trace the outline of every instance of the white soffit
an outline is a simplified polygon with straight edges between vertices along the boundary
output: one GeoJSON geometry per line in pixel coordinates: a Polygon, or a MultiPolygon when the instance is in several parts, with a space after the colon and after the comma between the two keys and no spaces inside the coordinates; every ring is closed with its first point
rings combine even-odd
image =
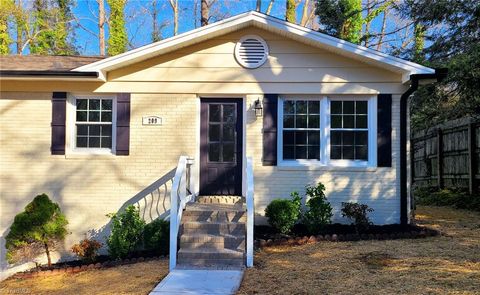
{"type": "Polygon", "coordinates": [[[411,74],[428,74],[435,73],[434,69],[423,66],[419,64],[388,55],[384,53],[355,44],[276,18],[257,12],[252,11],[235,16],[161,41],[154,43],[102,60],[75,69],[72,71],[98,71],[101,77],[105,77],[105,73],[111,70],[119,68],[192,45],[250,26],[254,26],[312,46],[324,49],[334,53],[371,64],[379,67],[383,67],[394,72],[401,73],[403,82],[409,81],[411,74]]]}

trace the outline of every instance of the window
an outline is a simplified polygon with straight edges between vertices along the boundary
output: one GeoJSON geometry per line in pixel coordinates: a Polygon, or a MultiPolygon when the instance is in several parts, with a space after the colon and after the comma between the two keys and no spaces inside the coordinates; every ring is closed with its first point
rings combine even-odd
{"type": "Polygon", "coordinates": [[[331,101],[330,114],[331,112],[330,140],[330,159],[335,160],[339,159],[348,160],[359,160],[368,161],[368,101],[349,101],[331,101]]]}
{"type": "Polygon", "coordinates": [[[235,143],[236,139],[235,132],[235,125],[237,121],[236,106],[235,104],[209,104],[208,138],[208,162],[235,162],[235,143]]]}
{"type": "Polygon", "coordinates": [[[320,101],[295,100],[286,100],[283,105],[283,160],[302,159],[320,159],[320,101]]]}
{"type": "Polygon", "coordinates": [[[363,167],[370,166],[376,166],[376,110],[376,97],[356,96],[345,96],[331,97],[287,97],[279,100],[278,113],[279,130],[278,137],[278,157],[279,165],[286,165],[355,166],[363,167]]]}
{"type": "Polygon", "coordinates": [[[72,147],[76,150],[87,150],[112,151],[114,142],[115,110],[114,99],[105,97],[84,97],[80,96],[73,98],[72,103],[73,109],[71,113],[74,124],[72,124],[72,147]]]}

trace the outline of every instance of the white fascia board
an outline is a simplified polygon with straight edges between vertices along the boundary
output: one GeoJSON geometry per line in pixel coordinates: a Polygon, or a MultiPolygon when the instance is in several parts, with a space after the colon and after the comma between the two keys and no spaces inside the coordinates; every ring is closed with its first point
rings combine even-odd
{"type": "Polygon", "coordinates": [[[241,14],[207,26],[203,27],[154,43],[102,60],[75,69],[72,71],[98,71],[102,79],[105,79],[106,73],[110,70],[153,57],[180,48],[191,45],[210,38],[227,33],[231,30],[236,30],[251,23],[256,26],[273,32],[280,31],[292,37],[302,38],[320,47],[354,59],[358,59],[375,64],[378,66],[386,66],[388,69],[402,73],[402,82],[404,83],[410,80],[410,74],[426,74],[435,73],[434,69],[423,66],[419,64],[391,56],[381,52],[358,45],[279,19],[257,12],[253,11],[241,14]]]}

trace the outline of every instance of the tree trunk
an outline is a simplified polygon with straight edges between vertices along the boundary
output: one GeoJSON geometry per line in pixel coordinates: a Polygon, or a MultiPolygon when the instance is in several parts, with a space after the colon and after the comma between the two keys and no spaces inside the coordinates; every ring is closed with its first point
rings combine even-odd
{"type": "Polygon", "coordinates": [[[169,0],[169,2],[173,11],[174,27],[174,35],[177,35],[178,33],[178,0],[169,0]]]}
{"type": "Polygon", "coordinates": [[[274,0],[270,0],[269,4],[267,8],[266,13],[268,15],[270,15],[274,2],[274,0]]]}
{"type": "MultiPolygon", "coordinates": [[[[371,21],[369,19],[365,24],[365,31],[364,36],[365,34],[364,46],[367,47],[368,47],[369,32],[370,30],[371,21]]],[[[367,4],[366,2],[367,8],[367,18],[371,13],[371,5],[370,0],[367,0],[367,4]]]]}
{"type": "Polygon", "coordinates": [[[309,15],[308,10],[310,2],[309,0],[304,0],[304,5],[302,11],[302,15],[300,24],[305,27],[309,19],[309,15]]]}
{"type": "Polygon", "coordinates": [[[286,20],[289,22],[296,24],[296,0],[286,0],[286,20]]]}
{"type": "Polygon", "coordinates": [[[208,0],[201,0],[201,26],[205,26],[208,25],[209,17],[209,9],[208,0]]]}
{"type": "Polygon", "coordinates": [[[24,26],[23,11],[22,0],[17,0],[16,3],[15,19],[16,25],[16,52],[19,56],[20,55],[22,54],[23,44],[23,36],[24,26]]]}
{"type": "Polygon", "coordinates": [[[388,8],[386,8],[383,13],[382,27],[377,46],[376,50],[380,51],[382,47],[383,38],[385,37],[386,26],[386,22],[388,13],[388,8]]]}
{"type": "Polygon", "coordinates": [[[48,243],[46,242],[44,242],[44,246],[47,257],[48,268],[49,267],[51,267],[51,260],[50,251],[48,245],[48,243]]]}
{"type": "Polygon", "coordinates": [[[105,48],[105,26],[104,28],[105,22],[105,13],[104,0],[97,0],[99,7],[99,19],[98,23],[99,33],[99,45],[100,55],[104,57],[106,53],[105,48]]]}
{"type": "Polygon", "coordinates": [[[257,0],[256,3],[256,11],[261,12],[261,0],[257,0]]]}

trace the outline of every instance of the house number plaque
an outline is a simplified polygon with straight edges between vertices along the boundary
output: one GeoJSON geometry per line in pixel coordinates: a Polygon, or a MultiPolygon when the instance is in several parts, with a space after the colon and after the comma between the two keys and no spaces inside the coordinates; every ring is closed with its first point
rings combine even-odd
{"type": "Polygon", "coordinates": [[[158,116],[146,116],[142,117],[142,125],[162,125],[162,118],[158,116]]]}

